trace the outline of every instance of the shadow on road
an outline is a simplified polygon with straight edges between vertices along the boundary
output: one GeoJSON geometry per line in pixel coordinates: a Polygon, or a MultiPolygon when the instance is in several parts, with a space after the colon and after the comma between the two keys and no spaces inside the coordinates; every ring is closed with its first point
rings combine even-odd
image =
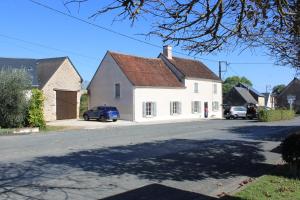
{"type": "Polygon", "coordinates": [[[102,199],[103,200],[217,200],[217,198],[211,197],[204,195],[187,191],[182,190],[166,186],[159,184],[152,184],[136,189],[123,193],[117,195],[102,199]]]}
{"type": "Polygon", "coordinates": [[[230,132],[237,134],[241,137],[243,138],[256,140],[265,141],[282,141],[286,136],[295,131],[300,130],[300,126],[245,126],[241,127],[234,127],[229,129],[230,132]]]}
{"type": "MultiPolygon", "coordinates": [[[[180,139],[115,147],[75,152],[62,156],[41,157],[34,160],[18,164],[14,163],[8,164],[0,164],[0,198],[9,196],[10,197],[21,196],[38,197],[55,192],[64,197],[63,199],[68,199],[68,193],[75,190],[79,191],[90,190],[91,188],[87,186],[81,176],[76,177],[72,174],[73,170],[82,172],[93,173],[93,178],[97,178],[127,174],[134,175],[139,178],[159,182],[164,180],[183,181],[197,181],[208,178],[223,179],[238,176],[247,176],[256,177],[261,175],[273,166],[262,162],[266,160],[262,154],[260,142],[228,140],[201,140],[203,141],[180,139]],[[61,178],[66,184],[57,184],[61,178]],[[51,182],[52,178],[58,180],[58,182],[51,182]]],[[[155,185],[149,188],[156,189],[159,187],[155,185]]],[[[98,186],[94,186],[96,191],[98,186]]]]}

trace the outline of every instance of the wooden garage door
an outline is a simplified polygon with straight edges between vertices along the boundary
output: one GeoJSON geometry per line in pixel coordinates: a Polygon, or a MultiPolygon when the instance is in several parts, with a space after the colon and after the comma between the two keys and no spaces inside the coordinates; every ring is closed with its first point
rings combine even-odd
{"type": "Polygon", "coordinates": [[[56,91],[56,114],[57,120],[66,119],[72,119],[77,117],[77,92],[75,91],[56,91]]]}

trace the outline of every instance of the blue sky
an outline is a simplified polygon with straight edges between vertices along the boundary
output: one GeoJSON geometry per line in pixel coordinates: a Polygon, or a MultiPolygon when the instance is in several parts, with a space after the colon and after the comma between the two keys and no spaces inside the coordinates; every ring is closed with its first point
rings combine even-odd
{"type": "MultiPolygon", "coordinates": [[[[109,50],[148,57],[157,57],[162,50],[139,42],[128,39],[94,27],[43,8],[36,5],[27,0],[0,0],[0,57],[11,57],[34,58],[54,57],[69,56],[74,64],[85,80],[90,80],[107,50],[109,50]],[[53,49],[24,42],[25,41],[36,43],[44,45],[53,49]]],[[[224,75],[225,78],[234,75],[245,76],[251,80],[257,90],[264,92],[267,85],[286,84],[292,80],[295,74],[295,71],[287,67],[270,64],[261,65],[241,64],[230,64],[227,71],[224,75]]],[[[82,4],[81,8],[79,12],[76,5],[69,7],[71,14],[81,18],[89,20],[91,22],[157,45],[163,46],[161,39],[155,37],[147,38],[139,34],[151,31],[150,20],[141,20],[132,26],[129,21],[116,22],[112,23],[115,15],[115,13],[106,14],[95,19],[87,19],[101,4],[101,0],[90,0],[90,3],[82,4]]],[[[198,55],[198,57],[214,60],[224,60],[230,63],[274,63],[270,57],[264,55],[262,48],[254,51],[247,50],[240,54],[239,49],[232,52],[223,52],[212,55],[198,55]]],[[[63,5],[62,0],[35,0],[67,13],[68,11],[63,5]]],[[[218,63],[199,59],[217,74],[218,63]]],[[[187,54],[178,47],[174,47],[175,51],[181,52],[187,54]]]]}

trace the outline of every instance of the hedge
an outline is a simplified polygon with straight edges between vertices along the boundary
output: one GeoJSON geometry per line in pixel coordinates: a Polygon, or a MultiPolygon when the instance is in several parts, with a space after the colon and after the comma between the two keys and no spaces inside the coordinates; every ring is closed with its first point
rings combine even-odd
{"type": "Polygon", "coordinates": [[[288,120],[293,119],[295,116],[295,112],[292,110],[288,110],[280,109],[278,110],[260,110],[259,113],[259,120],[263,122],[269,122],[273,121],[288,120]]]}
{"type": "Polygon", "coordinates": [[[42,91],[38,89],[32,89],[31,92],[32,93],[31,98],[29,102],[27,120],[27,122],[30,127],[36,127],[45,128],[46,126],[46,122],[45,122],[43,109],[44,105],[44,96],[42,91]]]}

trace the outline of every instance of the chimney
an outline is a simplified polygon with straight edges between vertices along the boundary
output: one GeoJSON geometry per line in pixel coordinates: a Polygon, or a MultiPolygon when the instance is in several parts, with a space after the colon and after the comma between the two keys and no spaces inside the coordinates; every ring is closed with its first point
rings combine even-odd
{"type": "Polygon", "coordinates": [[[172,46],[166,45],[164,46],[163,47],[163,55],[167,57],[168,59],[172,59],[172,46]]]}

